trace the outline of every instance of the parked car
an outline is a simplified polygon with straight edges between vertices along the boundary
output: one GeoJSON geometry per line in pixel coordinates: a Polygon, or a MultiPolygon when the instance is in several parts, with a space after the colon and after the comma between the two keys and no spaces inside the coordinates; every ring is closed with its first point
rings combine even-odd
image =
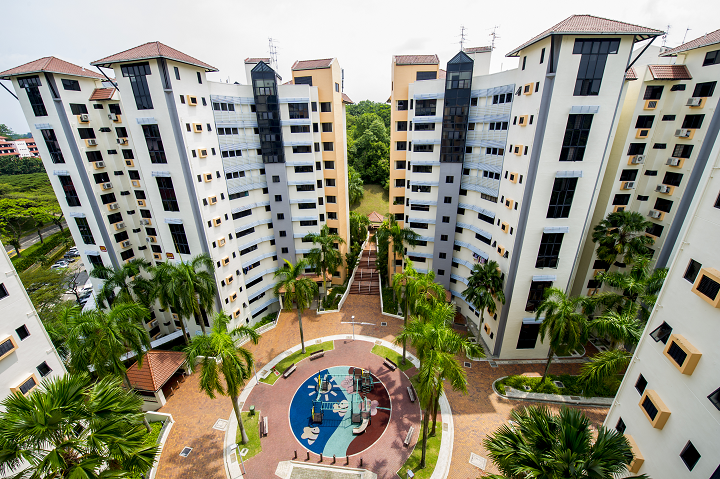
{"type": "Polygon", "coordinates": [[[69,263],[71,263],[77,261],[77,257],[66,254],[65,256],[64,254],[63,260],[69,263]]]}
{"type": "Polygon", "coordinates": [[[49,268],[52,269],[67,268],[69,265],[69,263],[63,260],[59,260],[61,261],[58,261],[49,268]]]}

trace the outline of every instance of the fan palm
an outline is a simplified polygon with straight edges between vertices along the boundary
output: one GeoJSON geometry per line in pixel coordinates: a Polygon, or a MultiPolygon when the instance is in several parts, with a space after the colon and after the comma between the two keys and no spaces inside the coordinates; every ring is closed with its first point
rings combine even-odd
{"type": "Polygon", "coordinates": [[[496,301],[505,304],[505,298],[503,290],[503,282],[497,262],[491,260],[484,264],[475,264],[468,279],[468,285],[463,294],[466,302],[481,312],[481,325],[484,321],[484,312],[486,308],[490,314],[495,314],[497,307],[496,301]]]}
{"type": "Polygon", "coordinates": [[[100,265],[95,266],[90,272],[90,276],[103,280],[102,286],[97,296],[98,302],[101,307],[110,306],[111,302],[117,301],[122,302],[129,302],[138,301],[145,306],[149,308],[151,301],[151,290],[153,286],[151,281],[142,276],[143,270],[147,271],[150,267],[150,263],[143,259],[137,258],[125,263],[117,269],[100,265]],[[114,293],[117,288],[118,292],[114,293]]]}
{"type": "Polygon", "coordinates": [[[592,241],[598,245],[597,252],[597,257],[608,264],[607,270],[619,257],[622,263],[628,264],[633,262],[637,255],[647,255],[647,248],[654,243],[653,239],[645,235],[646,230],[653,225],[639,213],[622,211],[611,213],[597,225],[593,228],[592,241]]]}
{"type": "MultiPolygon", "coordinates": [[[[589,420],[582,411],[563,407],[556,416],[545,406],[534,406],[510,413],[515,426],[504,425],[483,440],[489,456],[501,473],[488,475],[491,479],[524,479],[528,478],[547,479],[613,479],[626,471],[626,465],[631,463],[634,458],[630,444],[622,434],[601,426],[594,441],[589,420]]],[[[638,479],[647,477],[642,475],[631,477],[638,479]]]]}
{"type": "Polygon", "coordinates": [[[0,416],[0,472],[4,477],[43,478],[80,478],[95,479],[136,477],[151,467],[158,452],[158,446],[145,444],[145,431],[141,424],[141,399],[120,386],[120,379],[108,377],[92,383],[87,373],[67,375],[43,381],[39,387],[27,396],[16,393],[5,398],[2,403],[3,411],[0,416]]]}
{"type": "Polygon", "coordinates": [[[278,280],[273,289],[275,296],[279,296],[284,293],[283,307],[288,311],[292,309],[293,301],[297,306],[302,353],[305,354],[304,335],[302,324],[302,314],[305,309],[309,308],[313,298],[318,292],[318,285],[312,279],[302,276],[308,263],[305,259],[301,259],[294,265],[287,260],[282,268],[275,272],[274,278],[278,280]]]}
{"type": "Polygon", "coordinates": [[[228,328],[231,318],[223,312],[217,312],[214,317],[210,335],[196,336],[185,349],[186,361],[191,372],[199,361],[200,367],[200,377],[199,381],[200,389],[213,399],[216,393],[230,397],[241,432],[242,444],[246,444],[248,440],[239,409],[238,400],[242,387],[247,379],[251,377],[254,363],[252,352],[236,345],[237,340],[247,336],[254,344],[258,343],[260,336],[253,328],[246,326],[241,326],[229,332],[228,328]],[[224,380],[224,386],[221,380],[220,373],[224,380]]]}
{"type": "Polygon", "coordinates": [[[318,275],[322,275],[323,281],[323,290],[326,298],[327,296],[326,276],[330,273],[334,273],[338,267],[342,266],[342,256],[339,250],[334,246],[346,243],[339,235],[330,233],[329,225],[324,224],[319,233],[308,233],[304,238],[305,241],[309,241],[318,246],[310,250],[308,257],[309,262],[313,267],[318,275]]]}
{"type": "Polygon", "coordinates": [[[545,314],[538,332],[543,343],[547,336],[549,348],[546,366],[540,384],[544,383],[554,354],[569,352],[583,344],[587,339],[588,332],[586,316],[579,310],[582,304],[582,297],[568,297],[560,288],[547,288],[544,294],[544,298],[536,310],[536,320],[540,320],[541,315],[545,314]]]}

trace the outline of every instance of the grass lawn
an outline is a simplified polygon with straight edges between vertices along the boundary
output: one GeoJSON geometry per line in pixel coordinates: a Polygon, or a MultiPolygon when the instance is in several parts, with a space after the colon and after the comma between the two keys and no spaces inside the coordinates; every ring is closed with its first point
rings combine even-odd
{"type": "MultiPolygon", "coordinates": [[[[252,415],[248,412],[242,412],[241,414],[246,433],[248,437],[249,441],[247,444],[242,444],[241,430],[238,425],[236,437],[236,442],[238,446],[237,452],[244,448],[249,450],[247,454],[243,457],[244,461],[250,458],[262,451],[261,443],[259,433],[259,427],[260,411],[256,410],[254,415],[252,415]]],[[[240,462],[239,457],[237,462],[240,462]]]]}
{"type": "Polygon", "coordinates": [[[384,190],[381,185],[367,184],[363,186],[364,190],[364,196],[359,204],[351,205],[350,210],[366,216],[373,211],[376,211],[382,215],[385,215],[389,210],[389,192],[384,190]]]}
{"type": "MultiPolygon", "coordinates": [[[[158,440],[163,424],[164,423],[159,421],[157,422],[150,422],[151,432],[146,434],[143,440],[143,444],[148,446],[156,444],[158,440]]],[[[132,479],[140,479],[140,473],[135,473],[128,476],[132,479]]]]}
{"type": "Polygon", "coordinates": [[[405,365],[401,364],[402,358],[402,354],[395,351],[384,346],[379,345],[375,345],[370,352],[384,358],[388,358],[392,360],[403,372],[413,367],[413,364],[408,360],[405,365]]]}
{"type": "MultiPolygon", "coordinates": [[[[432,475],[438,458],[442,433],[442,424],[440,420],[436,429],[436,436],[428,437],[426,452],[426,467],[420,470],[419,467],[422,451],[422,437],[420,437],[411,455],[403,466],[397,473],[402,478],[407,477],[407,471],[412,469],[416,479],[429,479],[432,475]]],[[[433,423],[429,423],[428,430],[430,431],[433,423]]]]}
{"type": "Polygon", "coordinates": [[[517,376],[509,376],[496,383],[496,388],[501,394],[505,394],[505,386],[509,386],[520,391],[525,391],[524,385],[530,386],[533,392],[548,394],[571,395],[590,397],[614,397],[620,384],[622,377],[621,375],[610,379],[600,386],[590,390],[579,380],[579,376],[575,376],[564,374],[562,375],[548,375],[548,378],[542,386],[539,385],[541,378],[537,377],[517,376]],[[552,383],[556,380],[561,381],[565,387],[560,389],[552,383]]]}
{"type": "MultiPolygon", "coordinates": [[[[304,354],[299,350],[286,357],[276,364],[275,369],[282,374],[289,365],[293,363],[297,363],[308,357],[314,352],[321,349],[327,352],[334,349],[334,341],[328,341],[319,344],[315,344],[308,346],[306,344],[306,353],[304,354]]],[[[271,372],[265,379],[261,379],[260,381],[271,385],[280,377],[271,372]]]]}

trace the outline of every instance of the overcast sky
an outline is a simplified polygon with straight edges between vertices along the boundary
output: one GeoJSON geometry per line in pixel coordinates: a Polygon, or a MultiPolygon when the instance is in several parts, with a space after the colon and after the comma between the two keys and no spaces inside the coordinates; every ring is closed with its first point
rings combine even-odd
{"type": "MultiPolygon", "coordinates": [[[[92,61],[150,41],[159,41],[212,65],[221,71],[210,75],[210,79],[245,83],[243,59],[252,56],[268,56],[268,37],[277,40],[279,72],[285,79],[290,77],[290,67],[295,60],[337,57],[345,72],[345,92],[356,102],[365,99],[384,102],[389,97],[391,58],[393,54],[439,54],[442,67],[459,49],[461,25],[466,28],[466,46],[489,46],[492,28],[498,26],[491,71],[516,67],[517,60],[506,58],[506,53],[572,14],[589,14],[663,30],[671,25],[666,44],[674,47],[682,42],[687,31],[687,41],[720,28],[720,2],[707,0],[691,4],[675,0],[605,0],[592,5],[564,0],[549,2],[518,0],[510,2],[417,0],[413,1],[379,0],[348,1],[279,0],[265,1],[193,0],[124,0],[117,2],[102,2],[95,0],[37,0],[33,2],[5,2],[2,13],[4,42],[0,54],[0,72],[45,56],[54,56],[85,67],[92,61]]],[[[5,90],[0,89],[0,120],[19,133],[30,131],[19,105],[5,90]]]]}

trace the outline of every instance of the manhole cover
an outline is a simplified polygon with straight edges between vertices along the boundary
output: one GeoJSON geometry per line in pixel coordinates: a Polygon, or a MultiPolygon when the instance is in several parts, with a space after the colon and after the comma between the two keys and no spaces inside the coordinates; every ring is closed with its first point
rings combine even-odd
{"type": "Polygon", "coordinates": [[[471,367],[471,363],[469,362],[464,362],[464,367],[469,368],[471,367]]]}
{"type": "Polygon", "coordinates": [[[484,470],[487,464],[487,459],[474,453],[471,453],[469,463],[476,467],[477,467],[482,470],[484,470]]]}
{"type": "Polygon", "coordinates": [[[214,429],[221,431],[225,431],[227,427],[228,421],[224,419],[218,419],[213,426],[213,430],[214,429]]]}
{"type": "Polygon", "coordinates": [[[388,323],[386,322],[381,322],[381,326],[387,326],[388,323]]]}
{"type": "Polygon", "coordinates": [[[188,447],[184,447],[180,454],[178,454],[182,457],[188,457],[188,456],[192,450],[192,448],[188,447]]]}

